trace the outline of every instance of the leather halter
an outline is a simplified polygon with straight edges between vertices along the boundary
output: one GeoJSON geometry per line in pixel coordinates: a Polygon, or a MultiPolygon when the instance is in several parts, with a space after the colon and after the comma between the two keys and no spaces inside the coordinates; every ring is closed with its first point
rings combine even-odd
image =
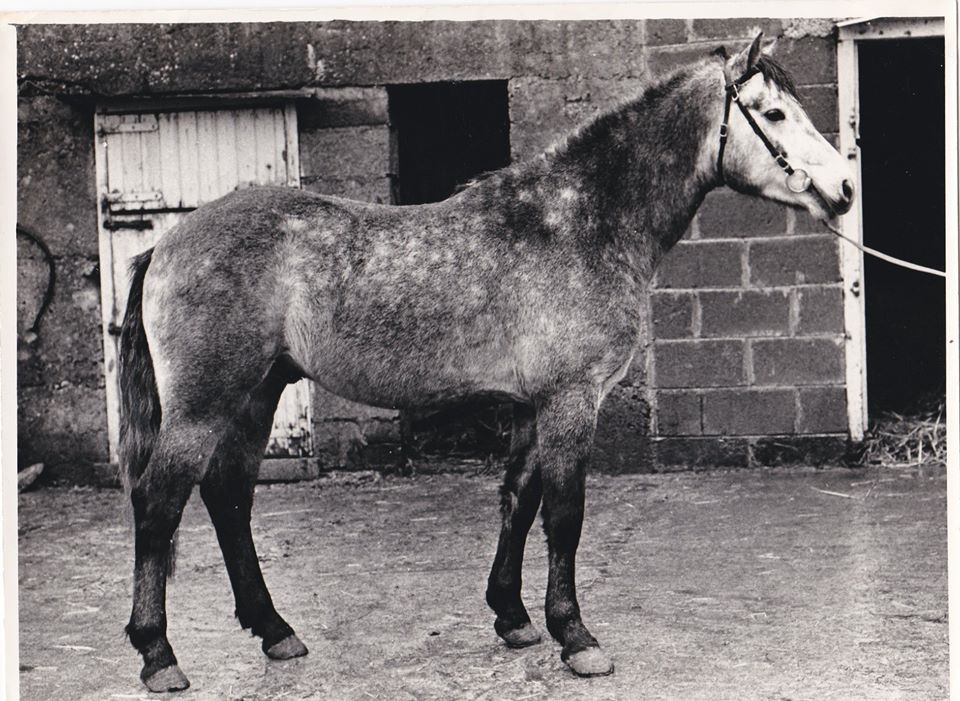
{"type": "MultiPolygon", "coordinates": [[[[718,172],[722,182],[725,181],[723,166],[723,158],[729,130],[728,126],[731,103],[735,102],[748,123],[778,164],[784,171],[788,178],[795,172],[781,151],[771,142],[749,111],[740,100],[739,88],[751,78],[761,71],[759,67],[755,65],[733,82],[725,84],[726,95],[725,100],[723,121],[720,128],[720,144],[717,165],[718,172]]],[[[806,190],[810,185],[808,181],[799,192],[806,190]]],[[[804,172],[805,180],[810,181],[804,172]]]]}

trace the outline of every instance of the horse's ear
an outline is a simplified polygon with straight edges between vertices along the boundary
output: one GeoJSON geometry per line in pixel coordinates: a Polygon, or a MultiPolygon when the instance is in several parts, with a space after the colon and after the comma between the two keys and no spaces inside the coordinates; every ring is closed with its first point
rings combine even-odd
{"type": "Polygon", "coordinates": [[[726,47],[721,45],[712,51],[710,55],[720,57],[726,61],[729,57],[726,47]]]}
{"type": "Polygon", "coordinates": [[[761,55],[763,33],[761,30],[753,41],[748,50],[747,69],[748,70],[754,67],[758,61],[761,55]]]}
{"type": "Polygon", "coordinates": [[[753,41],[749,47],[737,53],[726,61],[725,70],[728,82],[735,80],[755,66],[760,58],[763,32],[760,32],[753,41]]]}

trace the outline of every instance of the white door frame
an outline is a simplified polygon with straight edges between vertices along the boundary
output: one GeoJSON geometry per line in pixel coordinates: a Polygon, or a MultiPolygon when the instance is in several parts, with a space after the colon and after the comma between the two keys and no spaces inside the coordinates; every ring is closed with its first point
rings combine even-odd
{"type": "MultiPolygon", "coordinates": [[[[838,23],[837,69],[840,152],[851,161],[859,194],[852,209],[841,218],[841,228],[846,235],[862,243],[863,236],[861,159],[857,142],[859,135],[859,104],[858,49],[861,41],[944,36],[944,19],[940,17],[902,18],[878,18],[852,20],[838,23]]],[[[868,423],[867,404],[867,368],[864,306],[863,255],[857,248],[841,242],[840,246],[844,301],[846,385],[849,436],[854,441],[862,441],[868,423]]]]}

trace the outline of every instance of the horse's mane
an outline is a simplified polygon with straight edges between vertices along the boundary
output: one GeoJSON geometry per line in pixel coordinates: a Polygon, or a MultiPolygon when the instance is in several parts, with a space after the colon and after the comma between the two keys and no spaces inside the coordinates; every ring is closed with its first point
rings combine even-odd
{"type": "MultiPolygon", "coordinates": [[[[616,120],[623,109],[632,105],[651,105],[661,100],[680,83],[688,78],[692,69],[700,63],[693,63],[680,66],[648,85],[640,94],[624,100],[596,115],[573,131],[566,134],[551,146],[547,153],[560,153],[576,141],[589,141],[592,135],[604,130],[612,121],[616,120]]],[[[795,82],[790,74],[779,61],[763,53],[756,64],[764,80],[800,101],[795,82]]],[[[459,193],[503,172],[515,170],[516,163],[500,169],[491,170],[478,174],[456,187],[455,193],[459,193]]],[[[726,51],[721,47],[708,55],[726,58],[726,51]]]]}
{"type": "MultiPolygon", "coordinates": [[[[672,92],[677,86],[690,77],[692,71],[709,60],[709,55],[726,57],[726,50],[720,49],[708,55],[703,61],[680,66],[648,85],[639,95],[621,102],[609,109],[605,110],[564,137],[550,149],[555,152],[561,151],[575,141],[589,141],[591,136],[606,129],[611,123],[618,119],[621,112],[631,106],[651,106],[659,102],[672,92]]],[[[765,81],[772,84],[798,101],[800,101],[796,86],[792,77],[779,61],[763,53],[756,64],[765,81]]]]}

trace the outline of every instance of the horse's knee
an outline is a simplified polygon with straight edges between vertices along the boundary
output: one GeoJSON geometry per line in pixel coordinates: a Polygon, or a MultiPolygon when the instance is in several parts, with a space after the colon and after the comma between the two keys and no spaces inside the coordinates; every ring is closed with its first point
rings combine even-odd
{"type": "Polygon", "coordinates": [[[543,525],[549,546],[563,551],[575,551],[579,542],[584,514],[585,486],[585,469],[576,466],[563,470],[560,476],[554,472],[543,476],[544,488],[542,513],[543,525]]]}
{"type": "Polygon", "coordinates": [[[573,533],[579,534],[581,529],[584,515],[583,492],[561,494],[554,494],[545,498],[542,513],[544,527],[549,542],[561,548],[566,544],[575,547],[576,543],[566,543],[573,533]]]}

